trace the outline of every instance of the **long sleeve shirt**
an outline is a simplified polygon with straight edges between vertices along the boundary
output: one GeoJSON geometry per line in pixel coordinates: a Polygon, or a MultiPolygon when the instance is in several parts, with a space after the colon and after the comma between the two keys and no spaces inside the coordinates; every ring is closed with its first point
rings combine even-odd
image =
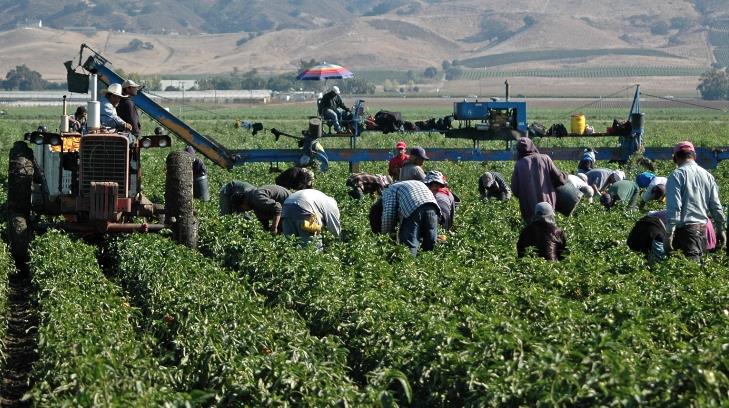
{"type": "Polygon", "coordinates": [[[117,113],[119,117],[127,123],[131,124],[132,128],[131,133],[135,135],[135,136],[139,136],[141,131],[141,126],[138,112],[135,106],[132,95],[122,99],[116,108],[117,113]]]}
{"type": "Polygon", "coordinates": [[[420,181],[409,180],[395,183],[383,191],[382,202],[383,210],[382,210],[381,233],[388,233],[394,232],[397,221],[408,217],[418,208],[422,205],[429,203],[433,204],[439,208],[436,199],[428,187],[420,181]]]}
{"type": "Polygon", "coordinates": [[[263,222],[271,219],[277,215],[281,215],[283,204],[290,194],[288,190],[278,185],[265,185],[253,190],[247,190],[245,200],[252,209],[259,220],[263,222]]]}
{"type": "Polygon", "coordinates": [[[719,197],[718,187],[713,176],[709,172],[702,168],[694,160],[688,160],[669,175],[666,185],[667,234],[672,234],[676,228],[688,224],[706,224],[710,213],[713,219],[715,228],[719,231],[723,231],[725,224],[725,215],[719,197]]]}
{"type": "Polygon", "coordinates": [[[395,180],[399,180],[400,170],[409,159],[409,155],[405,154],[399,154],[390,159],[388,163],[388,172],[391,177],[395,180]]]}
{"type": "Polygon", "coordinates": [[[423,182],[425,178],[425,173],[422,167],[417,165],[411,161],[407,161],[401,168],[398,180],[403,181],[414,180],[423,182]]]}
{"type": "Polygon", "coordinates": [[[119,130],[126,130],[125,127],[126,123],[117,113],[116,109],[113,105],[109,100],[105,98],[101,105],[100,120],[102,126],[119,130]]]}
{"type": "Polygon", "coordinates": [[[220,215],[230,214],[239,211],[235,208],[233,208],[233,196],[237,194],[242,195],[248,191],[252,191],[256,189],[256,187],[246,182],[234,180],[228,183],[221,188],[219,194],[219,203],[220,215]]]}
{"type": "Polygon", "coordinates": [[[614,200],[622,202],[626,207],[634,207],[637,202],[639,190],[638,184],[630,180],[622,180],[612,184],[607,190],[607,193],[611,195],[614,200]]]}
{"type": "Polygon", "coordinates": [[[603,190],[607,186],[608,180],[614,172],[614,170],[603,168],[596,168],[598,169],[593,169],[585,173],[587,177],[587,182],[590,186],[594,185],[597,186],[598,190],[603,190]]]}
{"type": "Polygon", "coordinates": [[[358,173],[354,173],[347,179],[346,184],[349,187],[358,189],[364,193],[380,193],[389,184],[387,180],[384,176],[378,174],[358,173]]]}
{"type": "Polygon", "coordinates": [[[324,227],[337,237],[341,235],[340,212],[336,200],[320,191],[313,189],[304,189],[291,194],[284,202],[282,213],[282,218],[299,218],[308,214],[315,214],[324,227]]]}
{"type": "Polygon", "coordinates": [[[591,186],[588,185],[587,182],[583,181],[580,177],[570,174],[568,177],[568,181],[576,188],[583,193],[583,195],[589,199],[594,196],[594,191],[591,186]]]}

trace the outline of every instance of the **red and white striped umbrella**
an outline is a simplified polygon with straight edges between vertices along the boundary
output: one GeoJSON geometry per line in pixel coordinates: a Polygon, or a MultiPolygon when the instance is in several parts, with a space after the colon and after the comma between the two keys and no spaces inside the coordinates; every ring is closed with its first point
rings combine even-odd
{"type": "Polygon", "coordinates": [[[300,80],[318,80],[341,79],[349,78],[353,77],[353,73],[344,67],[334,64],[324,62],[317,65],[303,70],[298,74],[297,79],[300,80]]]}

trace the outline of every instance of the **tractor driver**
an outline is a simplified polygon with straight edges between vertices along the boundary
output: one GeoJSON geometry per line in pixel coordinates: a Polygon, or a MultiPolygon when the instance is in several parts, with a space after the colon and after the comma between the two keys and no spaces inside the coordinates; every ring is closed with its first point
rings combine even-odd
{"type": "Polygon", "coordinates": [[[319,104],[319,115],[330,123],[334,128],[337,133],[342,133],[343,129],[340,123],[345,112],[349,113],[351,111],[344,104],[340,96],[340,92],[339,87],[333,86],[330,91],[323,95],[319,104]]]}
{"type": "MultiPolygon", "coordinates": [[[[107,89],[105,93],[105,101],[102,102],[100,120],[102,126],[122,132],[130,132],[133,128],[131,124],[124,121],[117,113],[116,106],[118,106],[122,99],[127,97],[123,95],[121,84],[113,83],[107,89]]],[[[130,135],[130,141],[133,141],[133,136],[130,135]]]]}

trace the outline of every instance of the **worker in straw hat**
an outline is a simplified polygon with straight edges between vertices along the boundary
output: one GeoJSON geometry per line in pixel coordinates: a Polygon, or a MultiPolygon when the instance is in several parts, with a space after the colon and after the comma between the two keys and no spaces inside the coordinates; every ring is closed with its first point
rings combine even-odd
{"type": "Polygon", "coordinates": [[[717,233],[716,249],[720,250],[725,243],[726,239],[724,211],[719,198],[718,187],[713,176],[695,162],[696,152],[693,144],[689,141],[681,141],[673,148],[673,160],[677,167],[669,176],[666,185],[666,237],[665,248],[669,253],[674,249],[682,251],[686,257],[696,260],[700,260],[706,248],[705,231],[710,214],[717,233]]]}
{"type": "Polygon", "coordinates": [[[122,85],[118,83],[114,83],[109,85],[105,92],[105,101],[102,101],[100,116],[100,121],[102,126],[113,129],[117,131],[131,131],[134,127],[118,115],[116,108],[122,100],[127,97],[123,94],[122,85]]]}

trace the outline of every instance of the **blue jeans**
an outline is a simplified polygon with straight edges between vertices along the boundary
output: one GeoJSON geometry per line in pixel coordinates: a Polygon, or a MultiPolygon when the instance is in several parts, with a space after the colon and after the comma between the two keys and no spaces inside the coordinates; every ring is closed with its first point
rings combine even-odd
{"type": "Polygon", "coordinates": [[[337,108],[337,110],[331,109],[324,110],[322,115],[327,122],[331,123],[337,133],[340,133],[342,129],[341,130],[340,122],[341,118],[341,114],[337,108]]]}
{"type": "Polygon", "coordinates": [[[422,240],[422,249],[425,251],[433,250],[436,242],[437,236],[438,214],[436,204],[428,203],[420,206],[408,217],[402,220],[398,234],[398,238],[400,242],[409,248],[413,256],[417,255],[422,240]]]}

